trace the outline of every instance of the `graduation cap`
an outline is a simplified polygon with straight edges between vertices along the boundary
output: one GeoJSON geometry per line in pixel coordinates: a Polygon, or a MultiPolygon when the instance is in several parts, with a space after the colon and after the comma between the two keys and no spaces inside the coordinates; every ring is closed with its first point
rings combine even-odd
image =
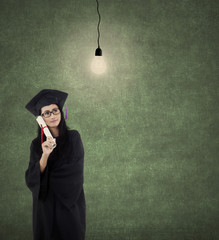
{"type": "MultiPolygon", "coordinates": [[[[40,111],[42,107],[53,104],[56,104],[62,109],[67,98],[68,95],[69,94],[58,90],[48,89],[42,89],[37,95],[31,99],[29,103],[25,106],[26,109],[36,116],[40,115],[40,111]]],[[[67,110],[66,108],[66,112],[67,114],[67,110]]],[[[67,118],[67,115],[66,116],[67,118]]]]}

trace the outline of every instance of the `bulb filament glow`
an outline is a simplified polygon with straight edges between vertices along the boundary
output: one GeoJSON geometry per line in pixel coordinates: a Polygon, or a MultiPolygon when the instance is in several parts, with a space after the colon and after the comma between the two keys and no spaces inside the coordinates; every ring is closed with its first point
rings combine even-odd
{"type": "Polygon", "coordinates": [[[106,70],[106,66],[105,61],[103,56],[94,56],[94,57],[91,64],[91,68],[92,72],[94,72],[96,74],[103,74],[106,70]]]}

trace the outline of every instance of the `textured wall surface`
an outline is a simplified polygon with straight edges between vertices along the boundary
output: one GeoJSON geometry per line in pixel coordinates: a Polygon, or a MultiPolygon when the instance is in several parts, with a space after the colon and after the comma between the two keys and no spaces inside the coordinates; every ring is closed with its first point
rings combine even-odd
{"type": "Polygon", "coordinates": [[[29,149],[31,141],[36,136],[37,124],[34,117],[24,107],[29,100],[43,88],[53,88],[68,92],[67,106],[69,111],[68,126],[80,132],[85,147],[85,190],[87,206],[87,240],[207,240],[218,239],[217,225],[219,213],[218,208],[218,158],[219,154],[218,147],[218,85],[218,24],[219,8],[218,1],[188,0],[125,0],[100,0],[101,26],[101,36],[100,43],[107,65],[107,72],[99,77],[90,71],[90,63],[97,45],[97,22],[96,1],[86,0],[36,0],[1,0],[0,7],[1,26],[0,37],[1,50],[0,109],[1,130],[0,147],[0,240],[21,240],[32,239],[32,196],[25,184],[24,175],[29,163],[29,149]]]}

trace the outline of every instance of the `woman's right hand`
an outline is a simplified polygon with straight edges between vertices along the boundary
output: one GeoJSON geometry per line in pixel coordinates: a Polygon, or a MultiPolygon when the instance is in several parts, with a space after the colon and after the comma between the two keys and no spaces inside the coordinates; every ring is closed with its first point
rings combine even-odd
{"type": "Polygon", "coordinates": [[[47,139],[44,143],[43,141],[42,147],[43,153],[44,155],[48,155],[49,156],[53,150],[54,149],[53,146],[54,142],[54,140],[56,144],[56,140],[54,137],[54,139],[51,137],[47,137],[47,139]]]}

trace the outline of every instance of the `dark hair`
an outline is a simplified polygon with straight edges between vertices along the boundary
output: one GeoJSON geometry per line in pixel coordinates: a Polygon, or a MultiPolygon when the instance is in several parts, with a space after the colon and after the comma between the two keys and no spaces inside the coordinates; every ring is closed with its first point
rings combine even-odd
{"type": "MultiPolygon", "coordinates": [[[[68,136],[68,132],[69,128],[66,124],[66,123],[62,109],[60,109],[59,105],[56,104],[60,110],[61,115],[61,119],[59,125],[58,124],[59,134],[59,144],[57,144],[57,147],[59,151],[63,149],[68,136]]],[[[40,144],[40,148],[41,146],[41,129],[39,125],[38,124],[38,129],[37,133],[38,133],[37,139],[40,144]]],[[[46,137],[44,133],[43,137],[43,141],[46,141],[46,137]]],[[[40,109],[39,115],[41,115],[41,111],[40,109]]]]}

